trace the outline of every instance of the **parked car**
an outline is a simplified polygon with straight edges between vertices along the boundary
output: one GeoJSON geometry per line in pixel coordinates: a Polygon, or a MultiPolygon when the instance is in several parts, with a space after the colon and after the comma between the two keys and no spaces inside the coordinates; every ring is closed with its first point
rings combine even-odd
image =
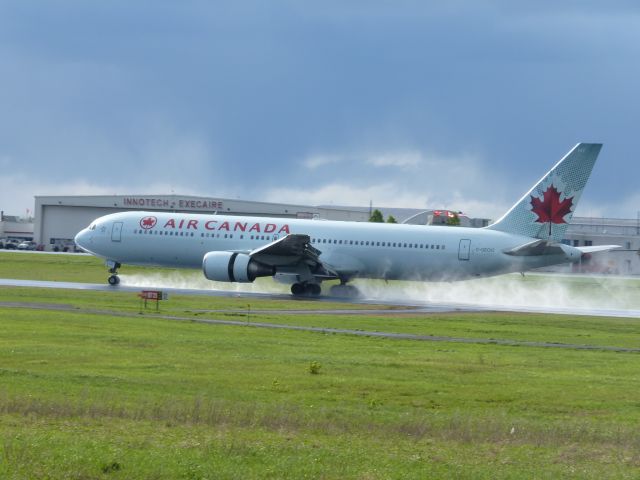
{"type": "Polygon", "coordinates": [[[17,249],[20,250],[35,250],[37,243],[33,241],[23,241],[17,245],[17,249]]]}
{"type": "Polygon", "coordinates": [[[5,249],[13,249],[15,250],[20,242],[16,240],[11,239],[8,239],[4,240],[4,245],[3,245],[5,249]]]}
{"type": "Polygon", "coordinates": [[[68,242],[62,243],[57,243],[52,246],[51,250],[55,252],[67,252],[82,253],[85,251],[79,247],[72,241],[68,242]]]}

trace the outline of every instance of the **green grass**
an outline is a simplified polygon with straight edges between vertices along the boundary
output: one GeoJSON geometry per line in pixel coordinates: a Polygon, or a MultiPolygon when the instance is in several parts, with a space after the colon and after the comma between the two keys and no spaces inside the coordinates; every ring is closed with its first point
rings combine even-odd
{"type": "MultiPolygon", "coordinates": [[[[608,351],[415,341],[197,323],[161,318],[150,310],[142,314],[135,293],[16,288],[0,288],[0,302],[20,302],[45,309],[0,307],[0,478],[16,479],[301,478],[345,479],[428,478],[638,478],[640,474],[640,399],[640,354],[608,351]]],[[[286,314],[275,310],[291,308],[306,310],[346,307],[323,302],[175,295],[161,305],[160,314],[190,319],[245,319],[247,302],[253,310],[250,321],[467,337],[632,347],[640,347],[640,320],[505,313],[408,314],[396,311],[383,315],[286,314]]],[[[94,273],[104,276],[103,267],[91,257],[1,254],[0,277],[16,277],[20,256],[36,277],[47,278],[56,269],[88,282],[94,273]]]]}
{"type": "MultiPolygon", "coordinates": [[[[107,270],[103,260],[88,255],[64,254],[48,255],[42,254],[10,252],[0,252],[0,278],[24,279],[35,280],[97,283],[105,283],[108,276],[107,270]]],[[[126,266],[127,271],[131,273],[145,272],[150,270],[143,267],[126,266]]],[[[164,272],[171,272],[173,269],[153,269],[153,271],[164,272]]]]}
{"type": "Polygon", "coordinates": [[[0,309],[0,404],[2,459],[1,473],[10,478],[100,478],[105,475],[134,478],[263,478],[271,473],[273,478],[421,478],[430,473],[441,477],[478,478],[558,477],[576,471],[588,478],[633,478],[640,456],[637,429],[640,355],[534,348],[428,343],[174,322],[143,316],[135,319],[77,313],[0,309]],[[308,373],[312,360],[322,364],[320,375],[308,373]],[[103,473],[102,468],[117,463],[120,469],[103,473]]]}

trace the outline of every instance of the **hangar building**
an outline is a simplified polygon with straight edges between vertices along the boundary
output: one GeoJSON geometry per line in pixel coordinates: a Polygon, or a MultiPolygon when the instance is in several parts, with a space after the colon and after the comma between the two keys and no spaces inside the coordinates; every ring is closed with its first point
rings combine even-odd
{"type": "Polygon", "coordinates": [[[73,239],[76,233],[89,225],[95,218],[112,213],[136,210],[155,211],[167,211],[189,213],[213,213],[254,216],[269,216],[295,218],[320,218],[332,220],[361,221],[368,221],[368,211],[351,210],[346,207],[314,207],[299,205],[259,202],[218,198],[207,198],[191,196],[169,195],[115,195],[111,196],[36,196],[33,233],[34,240],[39,244],[43,244],[47,250],[61,249],[73,247],[73,239]]]}
{"type": "Polygon", "coordinates": [[[0,211],[0,239],[9,238],[23,240],[32,240],[33,236],[33,224],[31,219],[23,219],[17,216],[5,215],[3,211],[0,211]]]}
{"type": "Polygon", "coordinates": [[[618,219],[595,217],[573,217],[566,233],[566,237],[562,242],[569,245],[578,246],[616,245],[620,247],[611,251],[584,256],[580,263],[570,266],[557,266],[555,271],[582,273],[626,275],[640,275],[640,214],[638,219],[618,219]]]}

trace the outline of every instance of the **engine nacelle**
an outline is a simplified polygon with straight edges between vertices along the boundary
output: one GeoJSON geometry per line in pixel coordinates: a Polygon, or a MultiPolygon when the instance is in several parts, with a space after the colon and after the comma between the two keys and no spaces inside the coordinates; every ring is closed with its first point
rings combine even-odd
{"type": "Polygon", "coordinates": [[[272,276],[275,274],[275,267],[266,265],[258,262],[254,260],[248,255],[235,252],[223,251],[208,252],[204,257],[203,262],[203,272],[205,277],[210,280],[225,282],[240,282],[244,283],[253,282],[257,277],[272,276]]]}

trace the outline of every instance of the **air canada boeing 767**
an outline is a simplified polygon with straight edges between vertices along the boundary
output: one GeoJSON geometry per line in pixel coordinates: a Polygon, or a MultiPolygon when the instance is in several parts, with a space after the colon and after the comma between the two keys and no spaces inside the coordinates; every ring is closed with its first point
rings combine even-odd
{"type": "Polygon", "coordinates": [[[202,268],[206,279],[223,282],[253,282],[256,278],[269,276],[289,284],[294,295],[320,295],[322,281],[340,280],[331,290],[332,295],[355,296],[358,290],[347,282],[356,278],[395,280],[450,281],[517,272],[558,264],[578,262],[584,254],[612,249],[616,246],[572,247],[561,242],[602,145],[579,143],[565,156],[509,210],[493,224],[480,228],[332,221],[163,212],[131,211],[112,214],[98,218],[76,236],[75,241],[84,250],[105,259],[110,272],[109,284],[119,284],[118,271],[122,264],[202,268]]]}

